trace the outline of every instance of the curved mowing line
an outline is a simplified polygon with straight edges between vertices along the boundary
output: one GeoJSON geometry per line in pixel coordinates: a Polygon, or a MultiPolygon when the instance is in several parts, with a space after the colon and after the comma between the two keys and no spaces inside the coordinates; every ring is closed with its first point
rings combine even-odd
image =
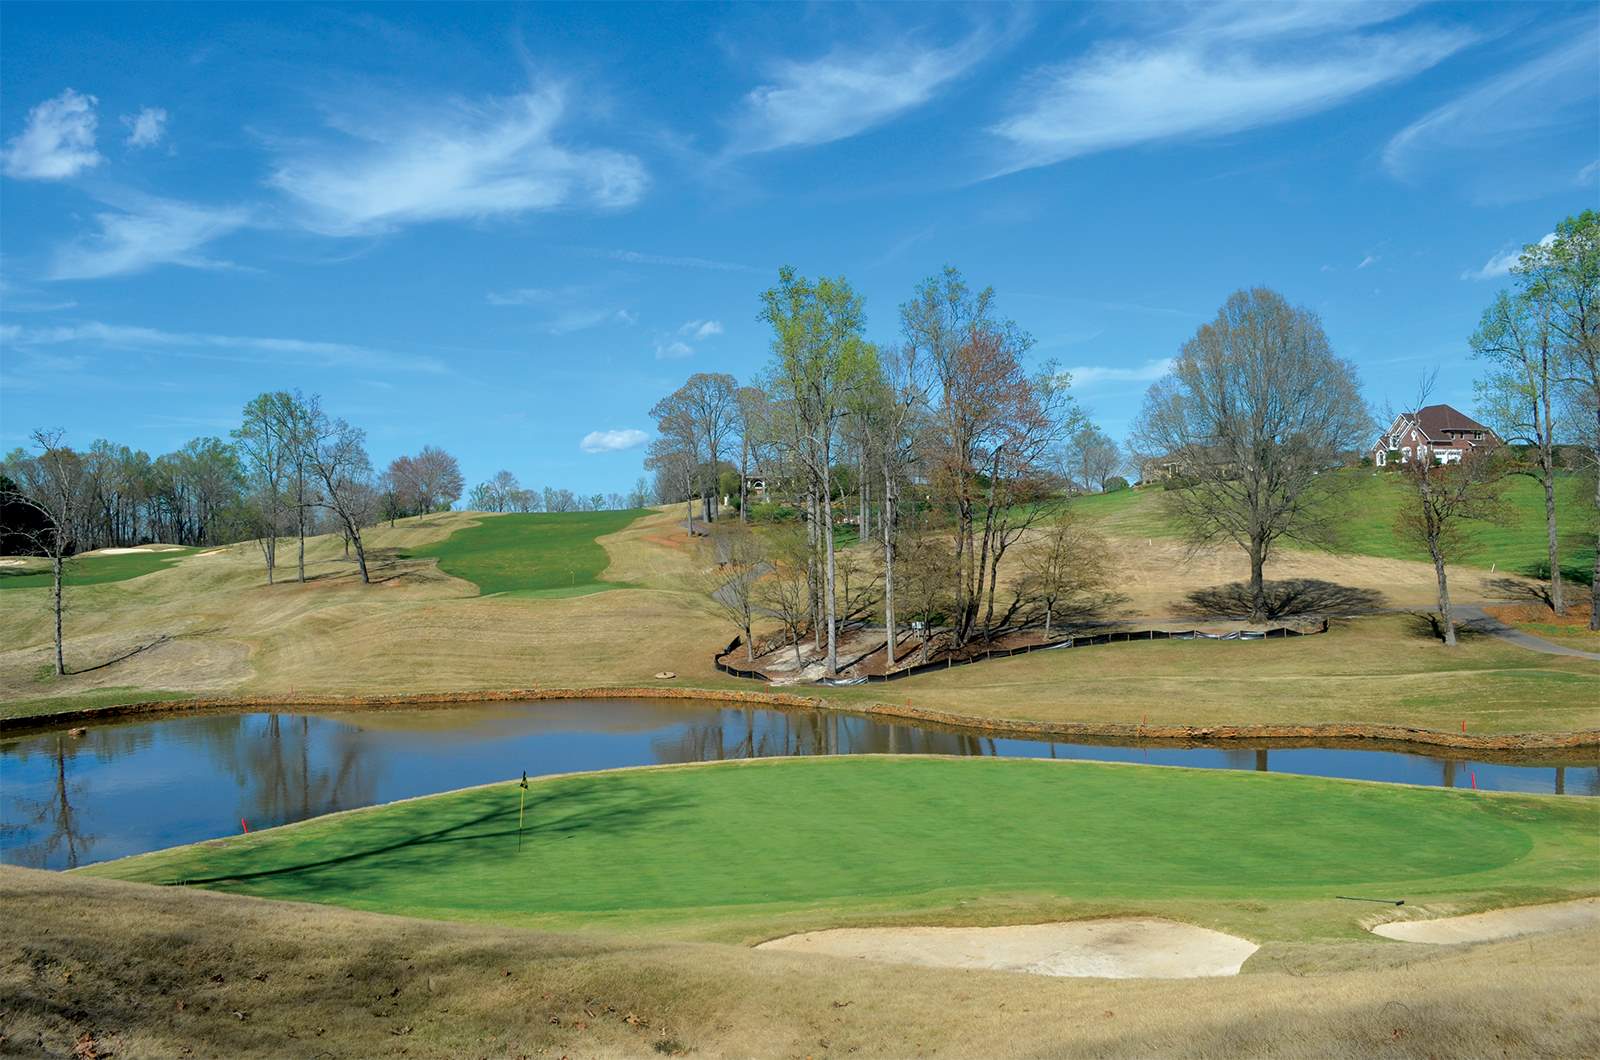
{"type": "Polygon", "coordinates": [[[483,595],[514,593],[549,595],[576,595],[624,587],[626,583],[600,580],[611,559],[597,538],[624,529],[649,511],[629,510],[573,513],[486,514],[478,524],[453,531],[445,540],[404,553],[405,558],[437,558],[440,571],[474,583],[483,595]]]}

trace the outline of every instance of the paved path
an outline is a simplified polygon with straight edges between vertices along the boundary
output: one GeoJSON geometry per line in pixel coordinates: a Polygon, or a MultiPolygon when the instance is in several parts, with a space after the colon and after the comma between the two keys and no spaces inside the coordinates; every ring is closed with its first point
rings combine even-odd
{"type": "Polygon", "coordinates": [[[1507,625],[1491,616],[1481,606],[1459,605],[1453,608],[1458,626],[1468,626],[1476,631],[1488,634],[1530,650],[1547,654],[1600,661],[1600,654],[1560,645],[1507,625]]]}

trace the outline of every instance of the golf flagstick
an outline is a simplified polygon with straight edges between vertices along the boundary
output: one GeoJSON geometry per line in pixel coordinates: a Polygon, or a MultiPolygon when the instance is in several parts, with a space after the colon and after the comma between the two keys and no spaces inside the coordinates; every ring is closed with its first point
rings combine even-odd
{"type": "Polygon", "coordinates": [[[518,846],[519,852],[522,845],[522,836],[525,807],[526,792],[528,787],[528,783],[526,771],[524,769],[520,784],[519,807],[518,846]]]}

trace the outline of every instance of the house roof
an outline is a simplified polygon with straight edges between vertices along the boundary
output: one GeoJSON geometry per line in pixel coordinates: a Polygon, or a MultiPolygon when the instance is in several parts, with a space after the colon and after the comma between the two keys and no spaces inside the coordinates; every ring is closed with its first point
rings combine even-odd
{"type": "Polygon", "coordinates": [[[1447,431],[1482,431],[1488,433],[1490,429],[1448,405],[1438,404],[1422,408],[1410,417],[1419,425],[1428,440],[1445,440],[1447,431]]]}

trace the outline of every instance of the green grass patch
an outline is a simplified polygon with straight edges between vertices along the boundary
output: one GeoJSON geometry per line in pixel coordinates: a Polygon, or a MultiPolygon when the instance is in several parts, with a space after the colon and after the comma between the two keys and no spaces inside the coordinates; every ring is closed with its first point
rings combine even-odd
{"type": "MultiPolygon", "coordinates": [[[[127,580],[165,569],[177,561],[200,550],[186,547],[178,550],[143,551],[113,555],[91,555],[69,558],[64,565],[63,584],[67,586],[86,586],[127,580]]],[[[52,574],[47,560],[41,568],[0,568],[0,589],[44,588],[52,586],[52,574]]]]}
{"type": "Polygon", "coordinates": [[[1344,894],[1422,899],[1490,894],[1520,900],[1600,890],[1594,846],[1600,800],[1502,795],[1260,774],[1051,762],[851,757],[768,761],[583,775],[539,781],[528,792],[526,824],[518,850],[518,785],[510,783],[425,798],[94,866],[92,874],[420,916],[563,926],[696,923],[703,927],[801,915],[823,923],[875,908],[903,914],[985,902],[1072,901],[1098,908],[1162,909],[1161,903],[1316,909],[1257,930],[1299,938],[1307,932],[1350,933],[1356,912],[1333,897],[1344,894]]]}
{"type": "Polygon", "coordinates": [[[443,541],[405,553],[404,558],[436,557],[441,571],[474,583],[483,594],[512,593],[563,597],[620,588],[624,583],[602,581],[600,577],[610,560],[596,538],[622,530],[646,512],[630,510],[564,513],[509,514],[484,517],[482,523],[456,531],[443,541]]]}
{"type": "MultiPolygon", "coordinates": [[[[119,686],[67,694],[59,697],[33,698],[0,703],[0,718],[11,719],[44,718],[69,711],[136,702],[179,701],[194,698],[194,693],[162,690],[151,690],[130,686],[119,686]]],[[[53,680],[51,668],[47,665],[41,672],[40,681],[53,680]]]]}

